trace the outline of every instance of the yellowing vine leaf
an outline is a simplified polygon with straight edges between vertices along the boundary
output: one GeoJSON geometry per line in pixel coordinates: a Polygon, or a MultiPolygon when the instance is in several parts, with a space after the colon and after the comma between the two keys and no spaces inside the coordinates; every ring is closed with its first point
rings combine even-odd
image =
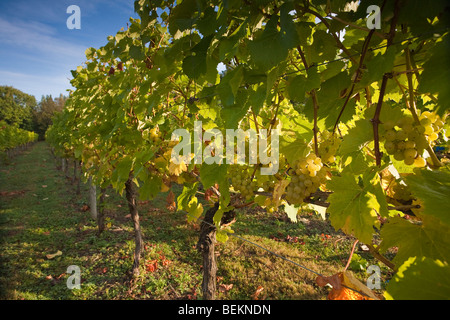
{"type": "Polygon", "coordinates": [[[178,164],[173,163],[175,162],[171,162],[168,169],[170,174],[178,176],[183,172],[187,171],[187,167],[183,159],[182,161],[178,164]]]}
{"type": "Polygon", "coordinates": [[[188,204],[187,210],[188,212],[188,216],[187,218],[188,222],[196,221],[202,215],[204,208],[203,210],[203,206],[200,202],[199,204],[198,201],[197,197],[192,197],[191,201],[188,204]]]}

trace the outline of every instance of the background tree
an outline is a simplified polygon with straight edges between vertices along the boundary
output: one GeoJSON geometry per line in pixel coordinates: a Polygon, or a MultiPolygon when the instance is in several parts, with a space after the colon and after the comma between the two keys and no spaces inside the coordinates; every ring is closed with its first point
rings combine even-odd
{"type": "Polygon", "coordinates": [[[42,139],[44,138],[45,132],[52,123],[52,117],[58,112],[62,111],[65,102],[67,98],[61,94],[58,98],[53,99],[51,95],[42,96],[40,103],[35,107],[32,114],[33,120],[33,130],[39,134],[39,138],[42,139]]]}
{"type": "Polygon", "coordinates": [[[22,129],[31,130],[33,126],[32,124],[33,120],[32,113],[33,108],[35,108],[37,104],[34,96],[27,94],[21,91],[10,86],[0,86],[0,119],[11,125],[16,126],[22,129]]]}

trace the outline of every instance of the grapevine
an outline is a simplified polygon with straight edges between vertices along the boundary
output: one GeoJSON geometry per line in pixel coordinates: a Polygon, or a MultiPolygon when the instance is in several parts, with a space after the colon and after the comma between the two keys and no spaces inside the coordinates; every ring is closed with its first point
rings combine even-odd
{"type": "MultiPolygon", "coordinates": [[[[238,198],[249,204],[258,204],[272,212],[284,205],[295,210],[303,204],[317,201],[315,195],[320,189],[328,197],[315,203],[325,207],[333,227],[367,244],[373,255],[395,271],[410,268],[426,273],[446,269],[437,261],[450,262],[449,251],[433,247],[444,240],[443,247],[450,245],[444,235],[450,231],[446,198],[450,189],[448,166],[432,151],[439,141],[448,141],[448,88],[450,69],[447,59],[450,37],[444,22],[449,7],[441,2],[430,4],[430,10],[422,10],[412,1],[371,1],[369,5],[377,5],[384,20],[381,30],[366,29],[367,1],[361,1],[352,14],[346,2],[307,1],[303,2],[204,1],[160,2],[143,0],[135,2],[135,9],[142,19],[130,19],[128,28],[108,37],[104,47],[86,49],[86,64],[72,71],[74,88],[63,112],[57,116],[45,136],[59,155],[83,161],[85,175],[101,186],[111,185],[119,194],[125,191],[134,204],[132,187],[136,187],[141,199],[151,199],[178,184],[184,188],[177,200],[177,210],[187,212],[193,219],[202,217],[207,212],[196,196],[200,187],[214,191],[218,201],[207,217],[216,225],[218,240],[227,240],[226,232],[220,229],[221,218],[238,206],[238,198]],[[213,129],[225,135],[226,130],[253,130],[258,139],[275,128],[279,133],[279,159],[263,164],[261,154],[276,151],[275,140],[269,137],[262,151],[258,149],[256,163],[224,161],[225,145],[207,151],[218,160],[208,164],[196,160],[212,141],[195,140],[213,129]],[[388,204],[393,198],[400,205],[423,205],[417,214],[415,224],[408,221],[388,204]],[[393,165],[400,173],[396,181],[387,188],[383,186],[383,171],[393,165]],[[172,140],[172,133],[179,129],[186,130],[192,141],[172,140]],[[186,150],[177,164],[171,160],[172,152],[184,142],[186,150]],[[390,261],[382,255],[391,247],[399,247],[397,257],[390,261]],[[266,176],[260,172],[264,168],[278,168],[277,172],[266,176]],[[196,122],[202,122],[207,129],[197,130],[196,122]],[[431,239],[416,237],[418,233],[430,235],[431,239]],[[223,65],[226,70],[219,74],[218,65],[223,65]]],[[[413,278],[395,276],[386,291],[386,297],[401,298],[407,296],[410,287],[416,285],[413,278]]],[[[139,230],[137,210],[134,206],[134,227],[139,230]]],[[[246,155],[250,147],[246,139],[246,155]]]]}

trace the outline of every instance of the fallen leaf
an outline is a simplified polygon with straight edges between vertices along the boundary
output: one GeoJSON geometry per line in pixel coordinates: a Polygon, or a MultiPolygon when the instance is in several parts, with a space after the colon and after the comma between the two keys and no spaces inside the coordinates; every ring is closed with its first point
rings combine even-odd
{"type": "Polygon", "coordinates": [[[328,300],[380,300],[373,292],[358,280],[352,276],[352,274],[347,271],[345,271],[329,277],[318,276],[316,279],[316,283],[320,286],[324,286],[328,283],[332,285],[332,289],[328,295],[328,300]]]}
{"type": "Polygon", "coordinates": [[[157,268],[157,260],[151,260],[153,261],[149,261],[146,265],[145,263],[146,269],[146,271],[149,272],[154,272],[157,268]]]}
{"type": "Polygon", "coordinates": [[[17,191],[4,191],[0,192],[0,196],[9,196],[22,195],[26,192],[24,190],[21,190],[17,191]]]}
{"type": "Polygon", "coordinates": [[[258,300],[258,298],[259,294],[265,289],[261,286],[258,286],[255,292],[252,296],[252,297],[254,300],[258,300]]]}
{"type": "Polygon", "coordinates": [[[220,284],[219,287],[219,291],[225,293],[232,289],[233,288],[233,284],[220,284]]]}
{"type": "Polygon", "coordinates": [[[124,217],[126,218],[131,218],[131,214],[129,214],[124,217]]]}
{"type": "Polygon", "coordinates": [[[340,273],[327,277],[319,275],[316,279],[316,283],[320,286],[322,287],[329,283],[334,289],[338,290],[341,288],[341,284],[340,273]]]}
{"type": "Polygon", "coordinates": [[[62,255],[62,252],[58,250],[56,253],[52,254],[47,254],[46,257],[48,259],[52,259],[58,256],[62,255]]]}
{"type": "Polygon", "coordinates": [[[47,185],[42,185],[42,188],[47,188],[47,185]]]}
{"type": "Polygon", "coordinates": [[[173,211],[172,212],[176,210],[175,196],[171,189],[166,199],[166,207],[169,211],[173,211]]]}

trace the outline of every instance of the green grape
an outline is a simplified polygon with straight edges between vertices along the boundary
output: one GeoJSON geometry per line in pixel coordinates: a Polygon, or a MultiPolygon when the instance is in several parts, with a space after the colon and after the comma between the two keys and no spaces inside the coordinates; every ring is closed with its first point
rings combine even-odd
{"type": "Polygon", "coordinates": [[[385,131],[381,133],[385,140],[384,145],[387,154],[392,155],[395,160],[402,161],[407,165],[415,165],[419,167],[424,166],[424,161],[421,156],[430,143],[434,141],[438,138],[438,133],[437,129],[441,130],[441,123],[439,122],[440,118],[436,115],[425,111],[419,119],[420,123],[414,122],[413,116],[405,116],[398,120],[392,128],[392,121],[388,121],[386,125],[381,127],[385,129],[385,131]],[[401,129],[397,130],[396,131],[396,127],[401,129]]]}
{"type": "Polygon", "coordinates": [[[297,170],[290,170],[291,180],[286,189],[286,199],[289,203],[298,204],[302,203],[305,198],[316,191],[325,180],[327,175],[327,168],[323,166],[321,158],[316,156],[314,153],[310,153],[306,158],[295,162],[297,166],[297,170]]]}
{"type": "Polygon", "coordinates": [[[241,194],[241,196],[247,200],[250,200],[253,195],[254,195],[253,191],[257,188],[257,181],[250,181],[251,173],[248,167],[240,165],[231,165],[230,168],[229,175],[231,179],[231,183],[234,189],[241,194]]]}
{"type": "Polygon", "coordinates": [[[411,157],[405,157],[404,162],[406,165],[413,165],[415,161],[415,159],[411,157]]]}
{"type": "Polygon", "coordinates": [[[421,125],[425,127],[431,124],[431,120],[430,119],[425,117],[421,117],[420,122],[421,125]]]}
{"type": "Polygon", "coordinates": [[[430,124],[426,126],[425,127],[425,132],[423,132],[427,135],[430,135],[434,133],[434,130],[432,125],[430,124]]]}
{"type": "Polygon", "coordinates": [[[396,144],[394,142],[390,141],[386,141],[384,147],[385,145],[385,148],[388,154],[393,155],[395,152],[396,148],[396,144]]]}
{"type": "Polygon", "coordinates": [[[398,151],[395,151],[394,155],[394,159],[398,161],[400,161],[404,160],[404,155],[402,151],[400,150],[396,150],[398,151]]]}
{"type": "Polygon", "coordinates": [[[387,131],[388,130],[390,130],[394,128],[395,124],[393,121],[387,120],[389,121],[385,121],[382,125],[383,129],[387,131]]]}
{"type": "Polygon", "coordinates": [[[438,134],[435,132],[431,133],[433,134],[428,135],[428,138],[430,142],[432,142],[438,139],[438,134]]]}
{"type": "Polygon", "coordinates": [[[410,148],[412,149],[405,149],[404,151],[404,155],[405,159],[408,158],[414,159],[417,155],[417,151],[418,150],[410,148]]]}
{"type": "Polygon", "coordinates": [[[423,150],[427,148],[428,144],[428,143],[425,137],[423,136],[419,136],[416,140],[416,148],[419,150],[423,150]]]}
{"type": "Polygon", "coordinates": [[[409,140],[405,142],[405,149],[414,149],[416,145],[414,141],[409,140]]]}
{"type": "Polygon", "coordinates": [[[396,132],[395,139],[398,140],[404,140],[406,139],[408,135],[407,134],[404,130],[400,130],[396,132]]]}
{"type": "Polygon", "coordinates": [[[408,186],[398,182],[395,182],[391,187],[391,189],[389,193],[391,197],[399,201],[403,202],[407,202],[411,200],[412,200],[412,195],[408,187],[408,186]]]}
{"type": "Polygon", "coordinates": [[[421,135],[425,134],[425,127],[421,125],[420,125],[416,127],[417,132],[418,130],[419,135],[421,135]]]}
{"type": "Polygon", "coordinates": [[[389,130],[385,132],[384,137],[386,141],[392,141],[396,139],[396,131],[394,130],[389,130]]]}
{"type": "Polygon", "coordinates": [[[413,124],[409,124],[405,125],[402,129],[406,134],[407,135],[414,130],[414,128],[413,124]]]}
{"type": "Polygon", "coordinates": [[[408,116],[406,116],[398,120],[396,124],[398,127],[403,129],[413,125],[414,121],[412,117],[408,116]]]}
{"type": "Polygon", "coordinates": [[[335,155],[341,143],[341,139],[336,135],[331,132],[327,131],[322,131],[319,136],[318,154],[323,162],[330,163],[334,163],[336,160],[335,155]]]}
{"type": "Polygon", "coordinates": [[[423,158],[419,156],[415,159],[414,160],[414,166],[419,168],[422,167],[426,166],[426,160],[423,158]]]}
{"type": "Polygon", "coordinates": [[[406,142],[404,141],[399,141],[396,145],[397,149],[400,150],[404,150],[406,146],[406,142]]]}
{"type": "Polygon", "coordinates": [[[420,135],[418,130],[416,129],[418,128],[414,128],[411,132],[408,133],[408,140],[411,141],[415,141],[420,135]]]}

